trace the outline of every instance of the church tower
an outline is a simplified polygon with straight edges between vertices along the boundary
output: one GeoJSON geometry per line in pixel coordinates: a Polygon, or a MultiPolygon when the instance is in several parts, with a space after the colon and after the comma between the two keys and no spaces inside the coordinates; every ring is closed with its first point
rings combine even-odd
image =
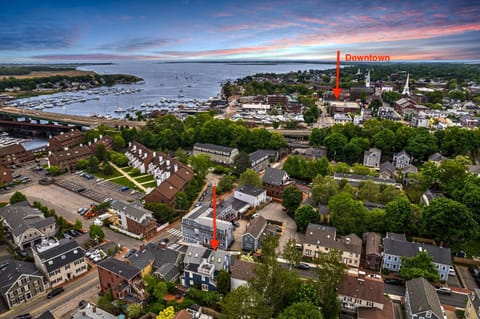
{"type": "Polygon", "coordinates": [[[366,78],[365,83],[365,87],[368,88],[370,87],[370,81],[371,83],[370,78],[370,70],[369,70],[367,75],[366,78]]]}
{"type": "Polygon", "coordinates": [[[410,96],[409,85],[409,74],[407,74],[407,77],[404,88],[403,87],[402,95],[405,95],[410,96]]]}

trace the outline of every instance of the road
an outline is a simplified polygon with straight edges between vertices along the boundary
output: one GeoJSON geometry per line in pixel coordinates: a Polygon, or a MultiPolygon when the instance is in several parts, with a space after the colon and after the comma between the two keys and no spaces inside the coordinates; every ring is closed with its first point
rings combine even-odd
{"type": "Polygon", "coordinates": [[[26,313],[31,313],[34,317],[38,316],[47,310],[50,310],[58,319],[73,309],[77,308],[80,300],[85,299],[92,294],[97,295],[97,287],[99,284],[98,275],[96,269],[92,270],[84,276],[78,278],[72,282],[67,283],[64,287],[65,291],[51,300],[47,299],[46,294],[38,296],[26,303],[21,304],[12,310],[2,314],[0,314],[0,319],[10,319],[18,315],[26,313]]]}

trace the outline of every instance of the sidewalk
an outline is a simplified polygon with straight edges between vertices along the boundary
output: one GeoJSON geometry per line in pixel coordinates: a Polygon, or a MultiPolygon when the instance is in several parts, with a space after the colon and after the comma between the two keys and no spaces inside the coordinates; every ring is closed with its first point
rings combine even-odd
{"type": "Polygon", "coordinates": [[[108,163],[118,171],[126,178],[133,183],[136,187],[144,192],[146,192],[146,189],[139,183],[133,178],[128,174],[126,173],[120,168],[110,161],[108,163]]]}

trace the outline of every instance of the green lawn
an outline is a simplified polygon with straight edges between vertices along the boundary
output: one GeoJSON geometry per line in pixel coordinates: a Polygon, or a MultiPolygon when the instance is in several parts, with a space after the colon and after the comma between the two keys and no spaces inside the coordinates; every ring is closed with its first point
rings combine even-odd
{"type": "Polygon", "coordinates": [[[144,184],[141,185],[146,188],[152,187],[153,188],[157,186],[155,185],[157,185],[155,181],[154,181],[144,184]]]}
{"type": "MultiPolygon", "coordinates": [[[[116,178],[110,181],[123,186],[127,186],[132,189],[136,189],[136,186],[129,180],[125,177],[121,176],[123,177],[116,178]]],[[[142,190],[137,190],[140,191],[142,190]]]]}
{"type": "Polygon", "coordinates": [[[147,182],[154,181],[154,177],[151,175],[145,175],[147,176],[138,177],[134,179],[139,183],[143,183],[147,182]]]}
{"type": "Polygon", "coordinates": [[[114,173],[111,175],[106,175],[101,171],[98,172],[94,174],[97,178],[109,179],[123,175],[120,172],[114,168],[113,169],[114,173]]]}
{"type": "Polygon", "coordinates": [[[126,167],[121,167],[120,169],[124,171],[126,173],[128,173],[134,169],[132,167],[128,167],[128,166],[126,167]]]}

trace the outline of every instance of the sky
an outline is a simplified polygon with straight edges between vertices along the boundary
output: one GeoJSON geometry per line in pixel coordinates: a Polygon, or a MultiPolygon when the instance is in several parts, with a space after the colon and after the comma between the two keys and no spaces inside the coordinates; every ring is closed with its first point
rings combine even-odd
{"type": "Polygon", "coordinates": [[[454,0],[450,1],[408,0],[399,1],[285,0],[268,1],[254,0],[196,0],[114,1],[66,0],[60,1],[38,0],[28,1],[16,0],[2,3],[0,14],[0,63],[51,63],[72,61],[89,62],[107,62],[121,60],[173,60],[178,61],[201,60],[335,60],[337,50],[341,51],[342,60],[346,53],[354,55],[389,55],[392,61],[415,60],[480,60],[480,0],[454,0]]]}

